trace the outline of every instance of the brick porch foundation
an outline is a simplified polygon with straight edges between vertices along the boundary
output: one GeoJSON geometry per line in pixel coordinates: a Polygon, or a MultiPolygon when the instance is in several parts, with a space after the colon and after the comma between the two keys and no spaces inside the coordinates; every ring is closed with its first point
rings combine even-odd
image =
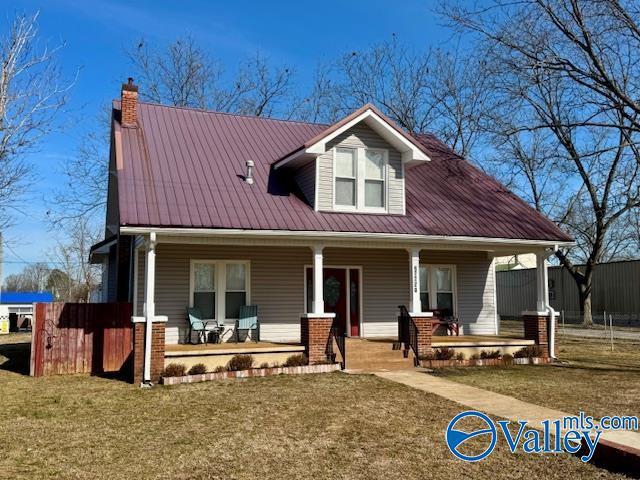
{"type": "Polygon", "coordinates": [[[322,315],[315,317],[310,314],[301,316],[301,343],[304,345],[306,354],[310,365],[320,362],[325,362],[327,358],[326,352],[331,328],[334,318],[333,316],[322,315]]]}
{"type": "MultiPolygon", "coordinates": [[[[152,326],[151,365],[151,381],[155,383],[159,381],[161,375],[164,368],[165,346],[165,322],[154,322],[152,326]]],[[[133,362],[132,383],[139,385],[143,380],[145,336],[146,322],[135,322],[133,325],[133,362]]]]}
{"type": "Polygon", "coordinates": [[[412,318],[417,328],[418,332],[418,349],[419,355],[423,355],[431,353],[433,350],[431,345],[432,343],[432,317],[426,317],[414,316],[412,318]]]}
{"type": "MultiPolygon", "coordinates": [[[[525,339],[533,340],[541,348],[543,357],[549,357],[549,332],[550,316],[546,314],[542,314],[533,312],[523,312],[524,333],[525,339]]],[[[556,340],[555,349],[555,354],[557,355],[558,348],[556,340]]],[[[555,327],[557,335],[557,321],[555,327]]]]}

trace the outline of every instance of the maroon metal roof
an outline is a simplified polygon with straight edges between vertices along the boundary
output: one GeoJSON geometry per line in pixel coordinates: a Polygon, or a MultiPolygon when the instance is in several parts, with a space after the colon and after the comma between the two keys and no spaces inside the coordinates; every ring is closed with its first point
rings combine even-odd
{"type": "Polygon", "coordinates": [[[143,226],[270,230],[385,233],[460,236],[567,241],[572,238],[493,179],[458,157],[433,136],[419,137],[432,161],[406,169],[406,215],[382,215],[317,212],[303,200],[287,172],[270,168],[272,163],[297,149],[329,127],[324,125],[227,114],[143,103],[138,103],[138,128],[124,128],[114,119],[114,130],[121,133],[122,145],[121,169],[117,172],[120,222],[124,226],[143,226]],[[254,185],[249,185],[243,181],[246,160],[254,160],[254,185]]]}

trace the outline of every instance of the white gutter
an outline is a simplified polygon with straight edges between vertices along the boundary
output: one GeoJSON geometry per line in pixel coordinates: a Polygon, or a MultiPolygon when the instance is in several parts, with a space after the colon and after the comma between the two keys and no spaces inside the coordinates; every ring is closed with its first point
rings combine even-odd
{"type": "Polygon", "coordinates": [[[296,239],[302,240],[312,238],[316,240],[324,239],[328,240],[338,239],[395,241],[413,243],[430,243],[437,244],[456,243],[503,246],[510,245],[553,248],[560,246],[573,246],[576,242],[561,242],[549,240],[521,239],[496,238],[492,237],[440,236],[409,234],[398,234],[355,232],[300,231],[282,230],[217,229],[205,228],[157,227],[135,227],[121,226],[121,234],[138,235],[145,235],[153,233],[172,235],[234,237],[262,237],[296,239]]]}

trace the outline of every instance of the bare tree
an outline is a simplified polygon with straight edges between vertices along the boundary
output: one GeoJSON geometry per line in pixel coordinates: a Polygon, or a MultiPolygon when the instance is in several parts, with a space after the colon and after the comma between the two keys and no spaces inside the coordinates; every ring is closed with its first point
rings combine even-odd
{"type": "Polygon", "coordinates": [[[60,46],[52,48],[38,43],[38,14],[30,15],[18,15],[0,39],[0,228],[6,227],[12,220],[12,212],[34,178],[32,167],[25,159],[25,154],[33,151],[42,137],[51,131],[54,126],[54,117],[66,103],[70,82],[64,83],[56,59],[60,46]]]}
{"type": "Polygon", "coordinates": [[[49,274],[50,269],[48,264],[44,263],[34,263],[26,266],[21,272],[9,275],[5,278],[3,290],[11,291],[41,291],[45,288],[49,274]]]}
{"type": "Polygon", "coordinates": [[[106,184],[108,176],[108,166],[111,107],[104,109],[96,119],[95,125],[82,137],[75,155],[68,157],[60,166],[60,172],[64,182],[56,189],[54,195],[48,199],[47,220],[53,228],[72,227],[81,219],[102,220],[106,206],[106,184]]]}
{"type": "Polygon", "coordinates": [[[416,52],[404,46],[394,36],[391,40],[360,51],[355,51],[345,54],[336,63],[334,70],[333,101],[343,116],[367,103],[374,103],[402,127],[411,133],[427,132],[435,114],[429,85],[431,60],[431,52],[416,52]]]}
{"type": "MultiPolygon", "coordinates": [[[[551,168],[561,175],[553,181],[572,199],[555,219],[572,232],[578,241],[578,248],[573,251],[559,250],[555,255],[575,280],[579,290],[584,324],[591,325],[591,286],[594,266],[605,258],[606,253],[618,250],[621,245],[615,246],[621,219],[640,206],[638,171],[640,160],[637,144],[637,114],[632,106],[622,102],[576,73],[575,62],[587,62],[615,65],[615,90],[620,89],[635,98],[639,97],[635,69],[640,57],[637,51],[629,48],[621,31],[613,32],[606,19],[615,20],[610,14],[612,1],[566,0],[551,2],[539,0],[527,0],[520,2],[495,1],[490,7],[480,11],[448,6],[445,13],[458,26],[480,34],[481,39],[475,50],[486,56],[491,67],[492,91],[501,106],[493,117],[510,119],[499,134],[508,141],[519,135],[542,132],[558,151],[551,168]],[[584,45],[591,38],[582,19],[591,20],[593,37],[609,38],[615,47],[593,49],[584,45]],[[564,25],[573,21],[581,24],[582,39],[569,33],[564,25]],[[583,262],[585,266],[577,267],[575,260],[583,262]]],[[[545,161],[537,167],[547,168],[549,164],[545,161]]]]}
{"type": "Polygon", "coordinates": [[[220,63],[216,61],[189,35],[178,39],[163,48],[149,47],[143,38],[137,47],[128,51],[127,55],[134,69],[133,74],[141,85],[140,93],[142,98],[152,102],[172,105],[211,109],[216,111],[247,114],[259,116],[281,115],[287,118],[295,108],[291,103],[294,98],[292,90],[293,84],[293,71],[285,66],[272,66],[267,59],[258,53],[240,63],[234,75],[228,75],[220,63]]]}
{"type": "Polygon", "coordinates": [[[394,35],[391,39],[362,50],[349,52],[330,64],[322,67],[318,70],[311,94],[304,102],[301,116],[312,121],[332,122],[367,103],[373,103],[400,126],[411,133],[435,133],[461,156],[469,157],[482,138],[483,129],[482,122],[490,100],[489,92],[485,85],[484,64],[471,55],[466,56],[457,51],[449,52],[427,50],[421,51],[408,48],[394,35]]]}
{"type": "Polygon", "coordinates": [[[51,255],[52,261],[56,266],[57,273],[52,279],[57,291],[61,301],[89,302],[92,293],[98,285],[100,272],[99,267],[88,263],[90,247],[100,239],[101,229],[92,227],[87,218],[79,218],[70,228],[64,241],[59,241],[51,255]]]}

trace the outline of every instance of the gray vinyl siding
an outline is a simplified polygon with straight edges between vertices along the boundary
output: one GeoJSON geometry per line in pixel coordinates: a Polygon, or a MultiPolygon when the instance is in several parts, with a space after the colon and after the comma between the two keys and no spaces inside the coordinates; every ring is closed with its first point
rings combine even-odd
{"type": "Polygon", "coordinates": [[[159,244],[157,248],[156,259],[156,314],[169,316],[166,333],[166,343],[176,343],[184,338],[186,331],[186,308],[189,303],[190,259],[231,260],[248,260],[250,264],[250,302],[258,306],[261,325],[261,340],[299,341],[300,335],[299,321],[304,309],[304,296],[303,265],[311,261],[311,249],[305,248],[204,246],[159,244]]]}
{"type": "Polygon", "coordinates": [[[389,214],[404,214],[404,173],[400,152],[382,138],[373,130],[365,124],[360,123],[337,137],[327,144],[327,152],[318,157],[319,166],[318,177],[318,210],[333,210],[333,147],[370,148],[384,149],[388,150],[388,162],[386,175],[387,181],[387,201],[389,214]]]}
{"type": "Polygon", "coordinates": [[[461,334],[482,335],[492,335],[497,334],[496,325],[495,284],[495,275],[492,259],[488,258],[485,252],[451,252],[421,251],[421,263],[428,264],[454,264],[456,268],[457,284],[457,314],[461,323],[461,334]]]}
{"type": "MultiPolygon", "coordinates": [[[[186,331],[186,308],[189,302],[190,259],[248,260],[250,264],[250,277],[251,303],[258,305],[261,324],[261,338],[266,341],[300,341],[300,316],[304,311],[304,268],[312,264],[311,249],[302,247],[265,247],[186,245],[158,244],[156,258],[156,315],[168,315],[167,343],[175,343],[184,338],[186,331]]],[[[362,267],[362,324],[361,335],[367,337],[391,337],[397,334],[397,305],[409,304],[409,258],[406,250],[328,248],[324,250],[324,266],[362,267]]],[[[482,252],[454,252],[422,251],[421,263],[444,264],[455,264],[457,273],[457,305],[463,334],[495,334],[495,313],[492,262],[482,252]]],[[[138,314],[142,313],[144,298],[144,253],[140,250],[138,276],[138,314]]]]}
{"type": "Polygon", "coordinates": [[[316,162],[314,160],[299,168],[295,173],[294,178],[298,187],[306,200],[312,208],[315,208],[315,188],[316,162]]]}

